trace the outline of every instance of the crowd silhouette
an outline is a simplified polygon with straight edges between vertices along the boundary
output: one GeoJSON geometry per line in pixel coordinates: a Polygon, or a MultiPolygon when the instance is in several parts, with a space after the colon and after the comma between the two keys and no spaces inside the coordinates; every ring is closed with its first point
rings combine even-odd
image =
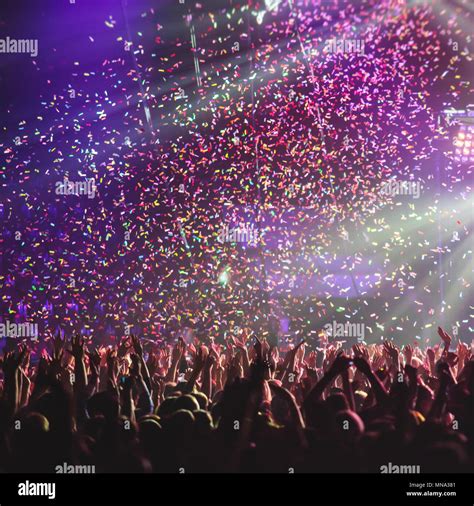
{"type": "Polygon", "coordinates": [[[425,349],[408,344],[399,349],[391,340],[378,344],[359,343],[344,349],[340,343],[323,342],[313,349],[304,341],[285,351],[245,332],[220,344],[210,339],[188,343],[180,338],[168,346],[134,336],[124,337],[113,346],[95,347],[77,334],[68,340],[55,336],[49,349],[36,358],[34,347],[22,343],[17,350],[5,351],[2,361],[0,428],[1,439],[0,466],[3,472],[54,472],[58,465],[86,466],[98,473],[163,473],[270,472],[275,473],[380,472],[386,466],[419,466],[420,472],[472,472],[474,415],[474,362],[471,349],[460,339],[455,340],[439,327],[440,342],[425,349]]]}

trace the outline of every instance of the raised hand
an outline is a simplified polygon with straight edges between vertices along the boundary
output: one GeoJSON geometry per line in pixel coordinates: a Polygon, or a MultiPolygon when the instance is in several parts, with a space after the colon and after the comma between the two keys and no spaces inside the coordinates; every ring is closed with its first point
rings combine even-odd
{"type": "Polygon", "coordinates": [[[120,388],[124,391],[129,393],[131,392],[136,380],[137,376],[133,374],[131,374],[125,378],[123,383],[120,384],[120,388]]]}
{"type": "Polygon", "coordinates": [[[116,384],[118,376],[119,369],[119,365],[118,358],[116,353],[114,349],[109,348],[107,351],[106,360],[109,379],[110,379],[116,384]]]}
{"type": "Polygon", "coordinates": [[[463,366],[469,354],[469,350],[466,344],[461,341],[459,341],[457,349],[457,355],[459,359],[459,363],[461,367],[463,366]]]}
{"type": "Polygon", "coordinates": [[[459,358],[457,354],[450,352],[449,352],[445,355],[445,359],[448,364],[450,367],[454,367],[458,362],[459,358]]]}
{"type": "Polygon", "coordinates": [[[448,350],[450,346],[452,341],[452,337],[440,327],[438,327],[438,333],[442,340],[444,344],[445,350],[448,350]]]}
{"type": "Polygon", "coordinates": [[[130,377],[131,376],[135,378],[142,378],[141,363],[140,357],[136,354],[131,354],[130,377]]]}
{"type": "Polygon", "coordinates": [[[407,363],[405,366],[405,372],[409,378],[409,379],[415,383],[416,383],[417,377],[417,369],[409,364],[407,363]]]}
{"type": "Polygon", "coordinates": [[[186,344],[182,338],[183,337],[179,337],[177,342],[174,346],[171,352],[171,362],[168,368],[166,375],[166,381],[176,381],[177,371],[178,365],[184,356],[186,351],[186,344]]]}
{"type": "Polygon", "coordinates": [[[437,366],[439,379],[440,379],[441,388],[445,388],[445,387],[456,383],[453,377],[452,372],[448,363],[444,362],[439,362],[437,366]]]}
{"type": "MultiPolygon", "coordinates": [[[[263,359],[258,357],[252,364],[250,368],[250,382],[253,387],[266,383],[266,379],[269,375],[270,363],[263,359]]],[[[242,369],[238,357],[234,357],[231,364],[229,364],[229,369],[228,373],[227,382],[228,382],[241,374],[242,369]]]]}
{"type": "Polygon", "coordinates": [[[159,349],[158,352],[157,358],[159,367],[163,367],[167,369],[169,365],[170,354],[168,348],[164,349],[159,349]]]}
{"type": "Polygon", "coordinates": [[[48,358],[44,355],[43,354],[40,358],[37,369],[36,381],[42,380],[46,380],[49,370],[49,362],[48,358]]]}
{"type": "MultiPolygon", "coordinates": [[[[188,346],[188,351],[192,358],[193,357],[194,357],[197,352],[197,351],[196,347],[194,343],[190,343],[188,346]]],[[[199,346],[199,344],[196,345],[199,346]]]]}
{"type": "Polygon", "coordinates": [[[4,387],[4,399],[8,401],[7,405],[10,416],[20,407],[21,399],[20,384],[20,380],[22,372],[20,366],[20,365],[24,359],[26,352],[26,347],[23,347],[17,356],[13,351],[6,352],[3,358],[2,365],[4,376],[3,389],[4,387]]]}
{"type": "Polygon", "coordinates": [[[194,367],[195,369],[200,371],[204,367],[208,354],[209,356],[208,351],[206,347],[202,346],[200,346],[197,351],[196,356],[195,354],[194,367]]]}
{"type": "Polygon", "coordinates": [[[129,338],[128,337],[124,337],[120,342],[118,346],[117,352],[118,358],[122,358],[126,356],[130,348],[131,347],[127,344],[129,340],[129,338]]]}
{"type": "Polygon", "coordinates": [[[158,369],[159,365],[159,360],[157,356],[154,352],[150,352],[148,356],[146,364],[149,371],[151,378],[155,374],[158,369]]]}
{"type": "Polygon", "coordinates": [[[331,374],[338,375],[342,373],[347,370],[350,366],[352,362],[352,359],[341,352],[339,352],[339,353],[330,367],[329,371],[331,374]]]}
{"type": "Polygon", "coordinates": [[[88,354],[89,358],[89,362],[98,370],[100,370],[101,359],[101,355],[99,350],[100,349],[96,347],[93,351],[88,354]]]}
{"type": "Polygon", "coordinates": [[[408,344],[404,346],[403,351],[403,352],[405,359],[406,364],[411,366],[412,358],[413,358],[414,350],[412,346],[408,344]]]}
{"type": "Polygon", "coordinates": [[[217,362],[217,360],[215,356],[211,351],[207,356],[205,361],[204,368],[210,370],[217,362]]]}
{"type": "Polygon", "coordinates": [[[78,334],[77,334],[71,338],[71,349],[66,350],[77,360],[83,360],[84,356],[84,339],[78,334]]]}
{"type": "MultiPolygon", "coordinates": [[[[239,355],[235,355],[228,364],[227,367],[227,380],[228,382],[232,382],[235,378],[244,376],[243,375],[243,369],[241,363],[239,355]]],[[[257,362],[265,362],[262,360],[257,360],[257,362]]]]}
{"type": "Polygon", "coordinates": [[[383,343],[384,349],[384,351],[391,361],[393,366],[397,369],[399,368],[399,351],[397,347],[390,341],[386,341],[383,343]]]}
{"type": "Polygon", "coordinates": [[[53,357],[57,357],[60,353],[60,351],[64,349],[65,345],[65,339],[64,341],[61,337],[59,330],[53,340],[53,357]]]}
{"type": "Polygon", "coordinates": [[[337,350],[334,346],[330,345],[326,350],[326,360],[325,358],[326,364],[327,369],[331,366],[335,359],[337,355],[337,350]]]}
{"type": "Polygon", "coordinates": [[[316,369],[311,367],[307,364],[305,365],[306,375],[306,376],[310,381],[311,384],[318,380],[318,373],[316,369]]]}
{"type": "Polygon", "coordinates": [[[156,404],[160,403],[159,402],[162,398],[164,390],[164,378],[157,375],[152,376],[152,390],[156,404]]]}
{"type": "Polygon", "coordinates": [[[279,359],[279,353],[278,348],[275,346],[270,349],[269,358],[269,360],[273,370],[276,371],[278,365],[279,359]]]}
{"type": "Polygon", "coordinates": [[[64,348],[55,348],[53,352],[53,356],[51,358],[49,366],[49,373],[52,378],[57,378],[58,375],[62,373],[62,363],[64,355],[64,348]]]}
{"type": "Polygon", "coordinates": [[[316,360],[317,358],[316,353],[315,351],[311,351],[308,356],[307,360],[306,361],[306,365],[308,369],[312,370],[316,368],[316,360]]]}
{"type": "Polygon", "coordinates": [[[431,348],[427,348],[426,353],[427,359],[428,357],[429,362],[435,363],[435,359],[436,355],[434,350],[431,348]]]}
{"type": "Polygon", "coordinates": [[[144,356],[143,355],[143,347],[140,341],[139,337],[132,334],[131,337],[132,343],[136,354],[140,357],[144,356]]]}
{"type": "Polygon", "coordinates": [[[180,337],[177,342],[172,351],[172,359],[174,363],[175,363],[179,362],[184,355],[186,349],[186,345],[183,339],[180,337]]]}
{"type": "Polygon", "coordinates": [[[2,364],[2,368],[5,376],[10,378],[14,376],[17,371],[19,370],[20,364],[24,357],[26,351],[24,348],[17,357],[14,351],[9,351],[5,353],[3,359],[2,364]]]}
{"type": "Polygon", "coordinates": [[[306,340],[304,339],[302,339],[295,347],[288,352],[289,353],[291,354],[292,358],[296,356],[300,349],[306,344],[306,340]]]}
{"type": "Polygon", "coordinates": [[[265,337],[262,341],[262,350],[263,356],[264,358],[268,358],[269,350],[270,350],[270,346],[265,337]]]}
{"type": "Polygon", "coordinates": [[[372,368],[375,372],[376,371],[380,369],[384,366],[385,362],[383,356],[376,354],[373,357],[372,364],[372,368]]]}
{"type": "Polygon", "coordinates": [[[370,358],[368,348],[366,347],[358,344],[354,344],[352,348],[355,357],[360,357],[364,358],[368,363],[370,358]]]}
{"type": "Polygon", "coordinates": [[[257,359],[262,359],[263,357],[263,350],[262,343],[257,336],[256,338],[255,336],[255,341],[254,348],[256,353],[257,359]]]}
{"type": "Polygon", "coordinates": [[[31,350],[26,344],[24,345],[23,346],[24,350],[24,354],[22,359],[20,363],[20,367],[25,371],[27,371],[29,367],[30,363],[31,354],[31,350]]]}
{"type": "Polygon", "coordinates": [[[288,405],[291,418],[291,423],[295,425],[298,429],[298,435],[300,439],[300,445],[305,446],[306,442],[303,430],[305,426],[303,417],[298,406],[298,404],[294,396],[290,391],[285,388],[278,385],[273,382],[269,382],[269,386],[271,391],[275,396],[279,396],[288,405]]]}
{"type": "Polygon", "coordinates": [[[367,376],[371,374],[372,370],[368,360],[361,356],[358,356],[354,357],[353,362],[357,369],[358,370],[362,373],[367,376]]]}

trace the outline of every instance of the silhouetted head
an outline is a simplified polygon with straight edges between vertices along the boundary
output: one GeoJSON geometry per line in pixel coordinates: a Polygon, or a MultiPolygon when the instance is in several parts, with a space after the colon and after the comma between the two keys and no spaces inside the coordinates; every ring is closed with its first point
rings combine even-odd
{"type": "Polygon", "coordinates": [[[336,414],[334,428],[340,439],[347,442],[357,442],[364,432],[365,428],[362,420],[356,412],[349,410],[340,411],[336,414]]]}
{"type": "Polygon", "coordinates": [[[174,411],[180,410],[184,410],[195,411],[200,409],[199,403],[194,395],[188,394],[187,395],[183,395],[177,398],[174,403],[174,411]]]}
{"type": "Polygon", "coordinates": [[[106,420],[116,419],[119,414],[119,402],[117,396],[109,392],[106,391],[97,393],[90,398],[87,403],[87,410],[90,417],[94,417],[100,415],[104,416],[106,420]]]}
{"type": "Polygon", "coordinates": [[[335,413],[349,409],[348,403],[346,398],[343,393],[336,393],[329,395],[325,402],[329,409],[334,413],[335,413]]]}
{"type": "Polygon", "coordinates": [[[202,392],[197,391],[192,393],[193,397],[198,401],[200,408],[200,409],[205,410],[208,408],[208,399],[206,395],[202,392]]]}

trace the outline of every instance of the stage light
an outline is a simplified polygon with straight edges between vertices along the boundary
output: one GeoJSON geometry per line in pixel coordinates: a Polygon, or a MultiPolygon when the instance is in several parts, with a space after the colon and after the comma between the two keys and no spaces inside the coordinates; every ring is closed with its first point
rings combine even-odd
{"type": "Polygon", "coordinates": [[[229,269],[227,266],[220,274],[218,280],[221,285],[226,286],[228,283],[230,278],[229,273],[229,269]]]}
{"type": "Polygon", "coordinates": [[[459,130],[453,142],[456,149],[454,153],[454,159],[459,162],[474,162],[474,146],[472,146],[472,139],[474,132],[474,124],[468,123],[464,123],[459,126],[459,130]]]}
{"type": "Polygon", "coordinates": [[[265,0],[265,10],[262,10],[256,13],[256,17],[257,21],[258,24],[262,24],[266,12],[276,12],[281,2],[281,0],[265,0]]]}
{"type": "Polygon", "coordinates": [[[469,163],[474,162],[474,146],[472,141],[474,137],[474,111],[471,106],[468,106],[467,110],[461,110],[449,109],[443,111],[448,127],[453,128],[452,135],[452,142],[454,149],[450,150],[450,153],[447,153],[453,160],[459,163],[469,163]]]}

